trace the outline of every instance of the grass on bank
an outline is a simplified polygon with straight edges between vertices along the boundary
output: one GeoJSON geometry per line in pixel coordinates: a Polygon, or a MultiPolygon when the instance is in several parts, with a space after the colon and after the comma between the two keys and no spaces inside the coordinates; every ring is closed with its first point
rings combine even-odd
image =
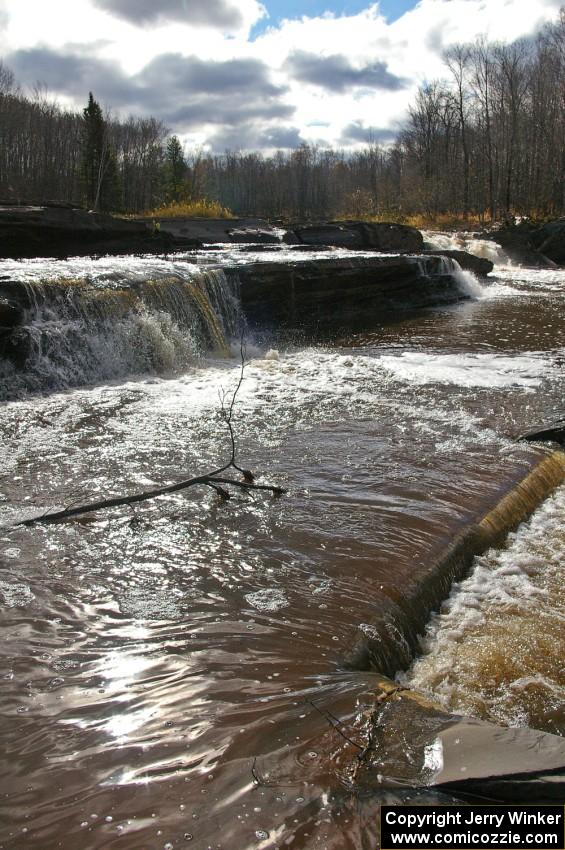
{"type": "Polygon", "coordinates": [[[172,202],[159,207],[155,209],[141,213],[140,216],[154,219],[165,218],[208,218],[231,219],[235,217],[231,211],[216,201],[212,201],[205,199],[172,202]]]}
{"type": "Polygon", "coordinates": [[[383,222],[409,225],[418,229],[431,230],[474,230],[481,229],[491,224],[490,218],[485,215],[470,214],[466,217],[453,213],[427,214],[423,213],[411,214],[394,211],[386,211],[378,214],[360,215],[351,214],[351,212],[344,211],[339,217],[340,220],[361,221],[373,223],[383,222]]]}

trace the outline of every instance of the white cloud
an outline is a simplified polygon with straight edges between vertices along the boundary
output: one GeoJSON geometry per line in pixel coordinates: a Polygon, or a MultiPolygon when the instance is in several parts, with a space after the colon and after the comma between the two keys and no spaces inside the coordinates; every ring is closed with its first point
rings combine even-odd
{"type": "MultiPolygon", "coordinates": [[[[104,85],[108,95],[144,80],[143,69],[163,54],[184,56],[195,67],[195,62],[237,63],[258,62],[265,70],[265,78],[273,87],[273,114],[250,118],[244,107],[249,95],[246,84],[229,92],[230,109],[211,120],[190,123],[190,131],[172,126],[180,132],[190,132],[186,140],[238,139],[238,115],[249,117],[241,119],[241,144],[250,146],[303,139],[334,144],[361,145],[367,132],[385,139],[385,130],[400,123],[419,83],[442,75],[441,48],[458,41],[470,41],[484,33],[492,39],[509,41],[535,32],[541,24],[556,17],[558,0],[431,0],[421,0],[411,11],[389,24],[374,3],[356,15],[332,15],[283,21],[250,42],[250,28],[267,13],[258,0],[211,0],[207,5],[199,0],[166,0],[165,4],[143,2],[144,20],[135,20],[131,13],[137,3],[127,0],[0,0],[0,21],[3,10],[9,16],[8,25],[0,29],[0,54],[8,60],[13,51],[40,50],[104,61],[104,85]],[[197,21],[184,20],[181,10],[187,6],[198,12],[197,21]],[[389,90],[376,84],[389,82],[389,90]],[[324,86],[324,72],[328,74],[328,85],[324,86]]],[[[179,115],[189,115],[191,104],[207,93],[187,90],[185,104],[181,86],[175,90],[179,115]]],[[[87,94],[60,83],[54,90],[81,107],[87,94]]],[[[151,100],[158,117],[160,99],[158,91],[151,100]]],[[[170,121],[170,100],[163,91],[163,110],[167,104],[170,121]]],[[[37,63],[34,68],[38,80],[41,76],[37,63]]],[[[96,78],[89,86],[96,93],[96,78]]]]}

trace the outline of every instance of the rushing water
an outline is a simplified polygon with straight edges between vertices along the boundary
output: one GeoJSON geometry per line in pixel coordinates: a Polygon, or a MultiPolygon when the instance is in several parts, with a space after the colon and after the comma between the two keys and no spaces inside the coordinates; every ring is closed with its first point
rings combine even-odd
{"type": "Polygon", "coordinates": [[[456,250],[467,251],[475,255],[489,260],[499,267],[511,267],[512,263],[505,251],[495,241],[478,238],[476,234],[463,232],[457,233],[447,233],[424,231],[425,240],[431,249],[456,250]]]}
{"type": "MultiPolygon", "coordinates": [[[[565,273],[503,267],[465,303],[352,331],[344,338],[321,344],[249,340],[245,379],[237,398],[235,424],[240,463],[289,491],[283,498],[236,496],[225,504],[211,491],[192,491],[54,526],[12,527],[14,521],[53,507],[151,487],[216,467],[229,453],[229,440],[218,412],[218,393],[235,388],[240,373],[236,344],[231,358],[210,356],[210,321],[226,337],[237,324],[236,307],[217,276],[202,283],[199,258],[165,261],[105,261],[71,270],[63,264],[2,263],[2,275],[24,278],[40,292],[46,278],[58,280],[74,343],[87,338],[80,373],[64,379],[69,389],[37,395],[29,375],[1,411],[0,566],[2,686],[2,848],[140,848],[371,847],[376,802],[399,799],[391,790],[361,801],[350,792],[356,752],[322,714],[330,710],[355,741],[363,737],[363,715],[374,699],[374,675],[345,670],[341,662],[361,633],[370,637],[376,614],[395,605],[405,576],[497,499],[503,485],[527,470],[543,448],[515,443],[513,437],[533,424],[563,413],[565,273]],[[116,308],[119,318],[82,311],[67,280],[86,277],[95,293],[107,288],[113,274],[115,292],[124,292],[124,277],[141,282],[133,312],[116,308]],[[171,281],[172,291],[158,305],[146,291],[158,273],[171,281]],[[159,326],[142,356],[128,354],[128,339],[143,340],[155,320],[159,326]],[[178,289],[199,280],[199,292],[178,308],[178,289]],[[146,263],[163,263],[148,275],[146,263]],[[173,354],[156,356],[164,345],[173,354]]],[[[403,676],[456,709],[509,724],[528,724],[563,734],[562,645],[565,492],[559,491],[513,536],[507,549],[486,553],[430,623],[419,661],[403,676]]],[[[53,332],[63,330],[42,300],[28,317],[34,362],[49,370],[70,368],[67,335],[57,348],[53,332]]],[[[450,801],[432,791],[418,799],[450,801]]]]}

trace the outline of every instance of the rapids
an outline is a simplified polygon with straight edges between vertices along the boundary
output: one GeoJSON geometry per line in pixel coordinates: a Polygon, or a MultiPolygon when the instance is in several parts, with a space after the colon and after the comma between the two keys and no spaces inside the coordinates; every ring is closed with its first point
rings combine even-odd
{"type": "Polygon", "coordinates": [[[495,241],[478,238],[475,234],[463,232],[447,233],[427,231],[423,231],[425,242],[428,248],[442,250],[463,250],[489,260],[499,267],[508,267],[513,265],[505,251],[495,241]]]}
{"type": "MultiPolygon", "coordinates": [[[[13,527],[14,521],[57,505],[142,489],[215,467],[229,454],[229,441],[218,412],[218,393],[232,391],[238,381],[237,302],[202,257],[79,262],[71,269],[58,262],[1,263],[0,275],[23,278],[40,296],[47,277],[62,289],[54,316],[39,297],[29,317],[34,367],[0,408],[0,599],[2,748],[0,847],[76,850],[202,848],[358,848],[373,833],[376,803],[403,800],[451,802],[438,791],[404,792],[388,788],[361,801],[350,793],[355,752],[319,711],[330,711],[356,741],[363,738],[365,713],[374,700],[374,673],[344,669],[343,658],[361,633],[369,637],[376,614],[395,605],[403,590],[398,581],[495,500],[502,486],[547,450],[512,439],[532,424],[563,414],[565,272],[498,267],[491,282],[475,285],[472,301],[354,329],[333,340],[251,338],[235,420],[239,460],[265,480],[289,488],[284,499],[235,497],[225,505],[213,493],[193,491],[55,526],[13,527]],[[123,292],[124,277],[136,282],[135,310],[100,316],[93,305],[101,285],[123,292]],[[150,283],[158,272],[171,281],[170,299],[158,301],[150,283]],[[68,281],[87,278],[92,291],[87,309],[68,281]],[[221,356],[220,334],[232,347],[230,356],[221,356]],[[151,336],[153,348],[129,344],[151,336]],[[172,340],[170,357],[158,353],[172,340]]],[[[562,489],[501,549],[485,554],[430,623],[418,661],[401,676],[457,709],[508,724],[529,724],[563,735],[562,631],[565,501],[562,489]]],[[[227,261],[246,251],[218,247],[227,261]]],[[[403,641],[391,620],[390,642],[403,641]]],[[[4,382],[22,379],[5,371],[4,382]]]]}

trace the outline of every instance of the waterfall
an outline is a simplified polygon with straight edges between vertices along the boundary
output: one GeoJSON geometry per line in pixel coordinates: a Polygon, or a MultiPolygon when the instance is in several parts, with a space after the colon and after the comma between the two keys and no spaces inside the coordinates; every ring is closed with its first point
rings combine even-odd
{"type": "Polygon", "coordinates": [[[111,380],[134,374],[170,374],[181,370],[208,351],[224,357],[228,351],[228,340],[236,331],[239,308],[233,287],[221,269],[199,270],[189,266],[182,272],[177,265],[172,273],[153,268],[151,278],[138,274],[129,277],[106,275],[101,278],[91,276],[46,278],[31,274],[12,284],[0,284],[0,296],[8,287],[13,299],[16,291],[19,302],[24,308],[21,322],[0,343],[0,399],[15,398],[27,391],[55,390],[98,381],[111,380]]]}
{"type": "Polygon", "coordinates": [[[475,255],[489,260],[496,266],[508,266],[512,264],[507,254],[495,241],[477,238],[477,234],[464,232],[445,233],[430,231],[422,231],[425,240],[426,246],[432,250],[463,250],[475,255]]]}
{"type": "Polygon", "coordinates": [[[477,300],[483,297],[485,293],[485,288],[472,272],[461,268],[460,264],[454,259],[450,257],[438,256],[437,260],[438,264],[437,274],[441,276],[449,276],[454,279],[461,293],[465,296],[472,299],[477,300]]]}

